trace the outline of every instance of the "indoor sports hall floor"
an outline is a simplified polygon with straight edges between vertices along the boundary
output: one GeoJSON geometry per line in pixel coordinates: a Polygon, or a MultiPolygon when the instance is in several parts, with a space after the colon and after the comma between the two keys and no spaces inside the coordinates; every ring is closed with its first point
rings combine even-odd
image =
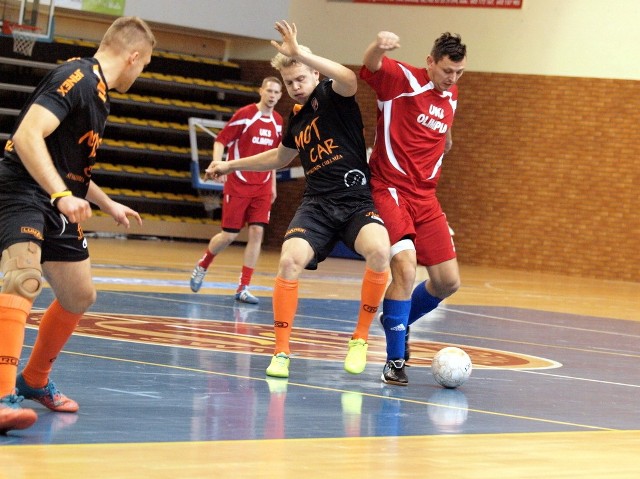
{"type": "MultiPolygon", "coordinates": [[[[53,377],[60,389],[81,403],[79,414],[52,413],[33,402],[25,402],[40,414],[34,427],[0,436],[0,479],[45,478],[201,478],[314,478],[319,477],[444,478],[640,477],[640,284],[579,279],[542,274],[462,266],[463,287],[453,298],[412,327],[412,353],[408,387],[386,386],[380,382],[385,346],[382,330],[375,322],[371,329],[368,366],[361,376],[344,373],[342,364],[357,310],[362,261],[332,258],[301,278],[299,308],[292,338],[291,377],[287,380],[266,378],[264,372],[273,351],[271,294],[278,252],[264,252],[254,279],[253,291],[262,301],[256,306],[235,304],[233,297],[243,249],[234,245],[217,258],[199,294],[190,293],[188,281],[192,267],[204,249],[204,243],[90,238],[98,300],[56,361],[53,377]],[[435,384],[429,369],[431,356],[444,345],[456,345],[468,351],[475,366],[470,380],[458,390],[446,390],[435,384]]],[[[40,316],[52,297],[47,287],[36,302],[27,330],[23,361],[30,355],[40,316]]]]}

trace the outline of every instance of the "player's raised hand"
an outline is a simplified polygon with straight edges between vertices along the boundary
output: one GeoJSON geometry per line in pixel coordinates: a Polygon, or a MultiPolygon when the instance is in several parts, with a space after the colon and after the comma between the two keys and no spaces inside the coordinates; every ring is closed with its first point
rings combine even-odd
{"type": "Polygon", "coordinates": [[[400,41],[399,36],[394,33],[386,31],[382,31],[377,34],[376,42],[378,48],[382,50],[389,51],[400,48],[400,41]]]}
{"type": "Polygon", "coordinates": [[[282,45],[272,39],[271,43],[279,52],[288,57],[295,58],[299,53],[297,38],[297,29],[294,23],[290,25],[287,21],[283,20],[275,23],[275,29],[282,35],[282,45]]]}

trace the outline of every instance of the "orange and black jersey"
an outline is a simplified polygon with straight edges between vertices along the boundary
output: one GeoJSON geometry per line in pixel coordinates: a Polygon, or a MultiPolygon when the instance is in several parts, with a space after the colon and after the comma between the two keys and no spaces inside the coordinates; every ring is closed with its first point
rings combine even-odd
{"type": "MultiPolygon", "coordinates": [[[[51,71],[39,84],[29,98],[16,123],[17,128],[26,112],[35,103],[52,112],[60,121],[59,127],[44,140],[58,172],[75,196],[85,197],[87,192],[91,176],[91,170],[96,160],[96,151],[101,143],[110,106],[106,83],[99,64],[95,57],[70,60],[51,71]]],[[[6,146],[2,163],[16,174],[26,180],[31,178],[13,147],[13,143],[9,140],[6,146]]]]}
{"type": "Polygon", "coordinates": [[[283,146],[298,150],[306,178],[305,196],[314,196],[369,189],[370,172],[367,163],[365,141],[363,135],[363,123],[359,107],[354,97],[343,97],[333,91],[330,79],[324,79],[317,86],[307,101],[297,113],[291,112],[282,141],[283,146]]]}

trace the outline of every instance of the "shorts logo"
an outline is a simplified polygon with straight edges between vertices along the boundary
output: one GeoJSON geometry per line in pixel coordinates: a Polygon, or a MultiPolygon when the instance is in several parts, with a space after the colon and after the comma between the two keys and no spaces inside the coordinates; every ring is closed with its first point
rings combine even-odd
{"type": "Polygon", "coordinates": [[[289,229],[284,236],[286,237],[290,235],[298,233],[299,234],[304,234],[306,233],[306,229],[305,228],[296,227],[289,229]]]}
{"type": "Polygon", "coordinates": [[[31,235],[40,240],[44,240],[42,233],[36,229],[31,227],[24,226],[20,228],[21,233],[31,235]]]}
{"type": "Polygon", "coordinates": [[[378,223],[384,224],[384,222],[378,213],[372,211],[365,214],[367,216],[374,220],[380,222],[378,223]]]}

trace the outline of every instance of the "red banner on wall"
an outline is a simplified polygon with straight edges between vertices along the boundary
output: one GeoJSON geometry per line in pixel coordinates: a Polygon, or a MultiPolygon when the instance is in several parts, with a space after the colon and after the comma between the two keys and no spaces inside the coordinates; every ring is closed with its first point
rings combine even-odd
{"type": "Polygon", "coordinates": [[[369,3],[401,5],[441,6],[458,7],[494,8],[505,8],[518,9],[522,8],[523,0],[350,0],[354,3],[369,3]]]}

